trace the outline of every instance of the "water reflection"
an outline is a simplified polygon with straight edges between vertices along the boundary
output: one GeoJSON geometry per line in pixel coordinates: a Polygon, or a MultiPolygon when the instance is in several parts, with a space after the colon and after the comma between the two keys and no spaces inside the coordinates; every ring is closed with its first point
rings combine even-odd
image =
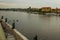
{"type": "Polygon", "coordinates": [[[12,24],[14,19],[16,20],[16,29],[22,33],[26,36],[31,40],[33,40],[34,36],[35,38],[35,36],[37,32],[38,38],[38,40],[60,40],[60,17],[58,16],[50,16],[50,17],[36,14],[31,14],[24,12],[14,12],[10,11],[4,12],[6,11],[0,11],[0,17],[3,15],[5,19],[7,16],[9,24],[13,25],[12,24]]]}

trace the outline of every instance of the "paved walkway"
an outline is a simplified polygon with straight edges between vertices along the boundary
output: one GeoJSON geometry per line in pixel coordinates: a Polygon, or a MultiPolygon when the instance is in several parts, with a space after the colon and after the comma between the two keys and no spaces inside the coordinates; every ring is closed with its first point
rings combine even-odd
{"type": "Polygon", "coordinates": [[[0,25],[0,40],[6,40],[6,39],[3,29],[1,25],[1,22],[0,25]]]}
{"type": "Polygon", "coordinates": [[[12,27],[12,26],[2,20],[2,23],[0,24],[1,29],[2,31],[3,32],[0,32],[4,34],[1,34],[0,35],[3,35],[2,40],[4,38],[5,40],[4,32],[5,32],[6,37],[7,39],[6,40],[29,40],[27,38],[15,29],[10,28],[12,27]],[[4,31],[3,30],[2,27],[4,28],[4,31]],[[1,27],[1,24],[3,24],[2,25],[1,27]]]}
{"type": "Polygon", "coordinates": [[[7,33],[8,35],[7,36],[7,40],[15,40],[14,36],[11,34],[7,33]]]}
{"type": "Polygon", "coordinates": [[[7,32],[8,36],[7,34],[5,37],[5,35],[3,29],[1,25],[1,22],[0,24],[0,40],[8,40],[15,40],[14,36],[8,33],[7,32]],[[6,37],[7,35],[7,39],[6,38],[6,37]]]}

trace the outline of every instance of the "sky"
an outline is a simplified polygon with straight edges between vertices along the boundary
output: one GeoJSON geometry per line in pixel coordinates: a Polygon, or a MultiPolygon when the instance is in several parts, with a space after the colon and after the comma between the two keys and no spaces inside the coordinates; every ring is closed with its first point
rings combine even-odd
{"type": "Polygon", "coordinates": [[[55,7],[60,8],[60,0],[0,0],[0,8],[28,8],[30,6],[33,8],[39,8],[44,7],[48,7],[57,8],[55,7]]]}

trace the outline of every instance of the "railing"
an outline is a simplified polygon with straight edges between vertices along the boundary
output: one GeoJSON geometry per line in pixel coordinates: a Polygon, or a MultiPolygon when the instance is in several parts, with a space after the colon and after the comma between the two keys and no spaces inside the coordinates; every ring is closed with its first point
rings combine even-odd
{"type": "Polygon", "coordinates": [[[12,26],[6,22],[8,20],[4,21],[3,19],[0,20],[1,22],[1,24],[4,30],[5,31],[11,34],[15,37],[16,40],[30,40],[28,38],[23,35],[14,28],[13,30],[12,27],[12,26]]]}

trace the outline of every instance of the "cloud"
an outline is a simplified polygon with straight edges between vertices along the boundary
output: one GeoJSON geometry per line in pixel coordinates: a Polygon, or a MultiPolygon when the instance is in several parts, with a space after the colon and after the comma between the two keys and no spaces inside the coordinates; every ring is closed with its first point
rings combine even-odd
{"type": "Polygon", "coordinates": [[[4,8],[2,7],[6,8],[7,6],[7,8],[12,7],[18,6],[16,4],[12,3],[10,3],[0,2],[0,7],[4,8]]]}
{"type": "Polygon", "coordinates": [[[25,8],[30,6],[35,7],[40,7],[47,6],[56,7],[60,7],[60,0],[0,0],[0,7],[22,7],[20,8],[24,7],[22,8],[26,7],[25,8]]]}

